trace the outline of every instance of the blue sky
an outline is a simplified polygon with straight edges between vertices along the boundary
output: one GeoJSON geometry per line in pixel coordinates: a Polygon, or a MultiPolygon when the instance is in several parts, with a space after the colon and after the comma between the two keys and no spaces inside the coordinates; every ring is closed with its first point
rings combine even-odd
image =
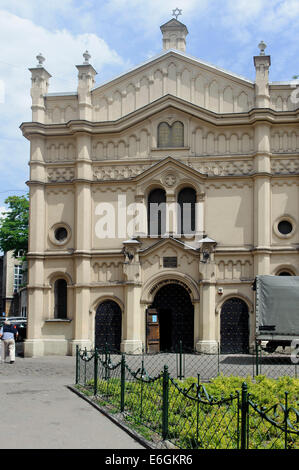
{"type": "Polygon", "coordinates": [[[187,53],[203,60],[254,80],[253,56],[259,53],[257,45],[263,39],[268,46],[266,52],[271,55],[272,61],[270,81],[291,80],[294,74],[299,74],[298,52],[299,46],[299,0],[146,0],[49,0],[0,0],[0,212],[7,196],[14,194],[24,194],[27,189],[25,182],[28,178],[29,143],[22,137],[19,126],[22,122],[31,120],[30,75],[28,68],[36,65],[36,55],[41,51],[46,59],[45,67],[52,74],[49,92],[76,91],[77,71],[74,65],[82,63],[82,54],[87,48],[92,56],[91,62],[98,72],[97,85],[124,72],[162,51],[160,26],[171,18],[172,10],[177,7],[183,9],[183,14],[179,19],[188,27],[187,53]]]}

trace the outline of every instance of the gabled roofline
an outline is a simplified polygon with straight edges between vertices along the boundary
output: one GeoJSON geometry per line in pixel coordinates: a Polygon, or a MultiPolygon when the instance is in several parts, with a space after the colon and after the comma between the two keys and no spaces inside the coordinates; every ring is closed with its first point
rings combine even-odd
{"type": "Polygon", "coordinates": [[[182,57],[205,67],[215,72],[216,71],[222,73],[226,75],[230,78],[234,78],[243,82],[245,82],[249,85],[254,86],[254,82],[245,77],[239,75],[217,66],[180,51],[174,49],[170,49],[162,52],[155,56],[125,72],[117,76],[111,80],[108,80],[92,89],[92,93],[93,92],[101,88],[104,88],[108,85],[110,85],[118,81],[126,76],[131,74],[144,67],[164,57],[173,55],[177,56],[182,57]]]}
{"type": "Polygon", "coordinates": [[[141,256],[149,253],[153,251],[161,245],[167,244],[168,243],[172,243],[178,245],[182,248],[186,250],[191,251],[195,254],[199,255],[199,251],[200,247],[196,248],[183,242],[180,240],[174,237],[170,236],[171,237],[162,238],[158,240],[158,241],[147,247],[143,249],[139,249],[138,252],[141,256]]]}
{"type": "Polygon", "coordinates": [[[174,29],[178,30],[178,28],[183,29],[188,33],[188,30],[186,25],[178,20],[174,18],[171,19],[159,27],[162,32],[168,29],[169,30],[174,29]]]}
{"type": "Polygon", "coordinates": [[[171,156],[169,156],[162,159],[160,160],[148,168],[138,175],[134,176],[131,180],[137,181],[142,179],[152,173],[156,171],[157,169],[167,165],[170,163],[172,163],[176,166],[180,167],[183,171],[191,173],[196,177],[200,177],[205,180],[208,178],[207,174],[204,174],[186,165],[182,162],[181,161],[176,159],[171,156]]]}

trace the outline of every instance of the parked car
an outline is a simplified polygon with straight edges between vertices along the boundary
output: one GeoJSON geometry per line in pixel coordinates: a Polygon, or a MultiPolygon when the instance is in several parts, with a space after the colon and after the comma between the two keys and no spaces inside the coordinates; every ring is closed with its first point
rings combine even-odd
{"type": "Polygon", "coordinates": [[[18,317],[14,316],[16,317],[1,317],[0,320],[0,327],[2,326],[5,320],[7,320],[11,322],[11,324],[16,326],[18,332],[18,336],[16,340],[17,341],[22,341],[26,338],[27,322],[27,318],[23,317],[18,317]]]}

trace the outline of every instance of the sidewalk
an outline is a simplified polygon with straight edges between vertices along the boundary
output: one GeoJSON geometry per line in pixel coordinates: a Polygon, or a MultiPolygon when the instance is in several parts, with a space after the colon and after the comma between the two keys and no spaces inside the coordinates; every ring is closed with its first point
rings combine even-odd
{"type": "Polygon", "coordinates": [[[23,358],[17,356],[15,364],[0,363],[0,392],[1,408],[0,431],[0,449],[144,449],[141,445],[89,404],[68,389],[66,385],[73,385],[75,378],[75,357],[68,357],[52,356],[37,358],[23,358]]]}

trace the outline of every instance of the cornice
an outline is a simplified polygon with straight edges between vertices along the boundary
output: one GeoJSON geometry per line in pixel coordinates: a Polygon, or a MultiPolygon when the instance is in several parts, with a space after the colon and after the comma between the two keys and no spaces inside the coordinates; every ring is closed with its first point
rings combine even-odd
{"type": "Polygon", "coordinates": [[[172,95],[165,95],[157,100],[115,121],[95,122],[83,120],[72,120],[62,124],[46,124],[35,122],[25,122],[21,124],[20,128],[24,136],[29,139],[35,136],[69,136],[83,133],[91,135],[102,134],[119,133],[139,123],[168,108],[173,108],[180,112],[185,113],[202,120],[216,127],[242,126],[255,125],[259,123],[276,124],[292,124],[299,123],[299,110],[278,112],[268,108],[259,109],[255,108],[248,112],[244,113],[219,114],[200,107],[187,101],[172,95]]]}

